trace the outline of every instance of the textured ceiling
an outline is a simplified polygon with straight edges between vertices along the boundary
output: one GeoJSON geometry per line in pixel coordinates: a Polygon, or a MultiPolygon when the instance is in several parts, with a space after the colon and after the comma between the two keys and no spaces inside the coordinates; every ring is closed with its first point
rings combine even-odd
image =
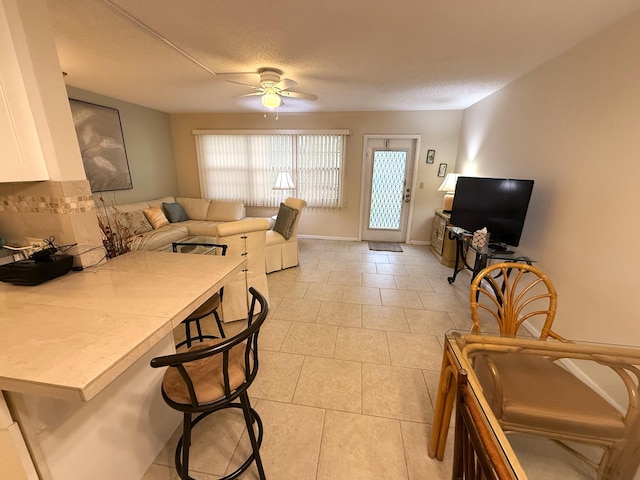
{"type": "Polygon", "coordinates": [[[258,97],[236,97],[253,91],[249,88],[226,81],[231,80],[258,85],[258,75],[218,75],[230,72],[253,72],[262,67],[277,67],[299,84],[291,90],[319,95],[317,101],[286,99],[279,112],[464,109],[616,21],[640,9],[640,0],[392,0],[182,0],[47,0],[62,68],[67,73],[66,84],[167,112],[247,112],[264,110],[258,97]],[[176,49],[202,64],[194,63],[176,49]]]}

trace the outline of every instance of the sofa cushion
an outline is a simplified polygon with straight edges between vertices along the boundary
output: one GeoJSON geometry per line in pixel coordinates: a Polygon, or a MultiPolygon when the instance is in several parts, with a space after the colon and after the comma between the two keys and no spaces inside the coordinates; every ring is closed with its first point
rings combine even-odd
{"type": "Polygon", "coordinates": [[[153,228],[142,210],[136,210],[129,212],[120,212],[120,215],[124,216],[128,225],[130,229],[133,234],[142,234],[153,230],[153,228]]]}
{"type": "Polygon", "coordinates": [[[162,209],[158,206],[154,206],[144,210],[145,215],[154,229],[160,228],[169,224],[169,222],[162,209]]]}
{"type": "Polygon", "coordinates": [[[147,202],[151,207],[156,206],[161,208],[162,207],[162,203],[172,203],[177,202],[175,198],[171,196],[166,196],[168,197],[163,197],[158,199],[152,200],[150,200],[147,202]]]}
{"type": "Polygon", "coordinates": [[[162,208],[166,216],[170,223],[174,223],[181,222],[188,220],[189,218],[183,207],[177,202],[171,203],[166,203],[162,202],[162,208]]]}
{"type": "Polygon", "coordinates": [[[299,211],[282,203],[281,203],[274,227],[273,228],[274,231],[281,234],[285,239],[285,240],[289,240],[291,237],[294,225],[299,211]]]}
{"type": "Polygon", "coordinates": [[[156,250],[166,248],[167,246],[171,247],[171,242],[178,242],[189,236],[187,227],[180,224],[171,224],[151,231],[143,235],[139,235],[133,238],[131,245],[131,250],[156,250]]]}
{"type": "Polygon", "coordinates": [[[115,205],[113,208],[120,212],[125,212],[142,211],[149,208],[150,204],[147,202],[137,202],[139,203],[121,204],[115,205]]]}
{"type": "Polygon", "coordinates": [[[210,221],[225,222],[237,221],[243,219],[246,215],[244,203],[240,201],[212,201],[208,211],[206,219],[210,221]]]}
{"type": "Polygon", "coordinates": [[[176,202],[180,204],[184,209],[189,218],[193,220],[206,220],[208,211],[211,203],[210,199],[195,198],[177,197],[176,202]]]}

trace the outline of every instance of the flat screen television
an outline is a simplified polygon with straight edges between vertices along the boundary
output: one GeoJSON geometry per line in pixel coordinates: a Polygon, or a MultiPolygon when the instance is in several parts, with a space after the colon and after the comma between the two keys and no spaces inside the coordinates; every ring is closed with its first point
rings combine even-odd
{"type": "Polygon", "coordinates": [[[472,232],[486,227],[490,235],[490,246],[498,248],[503,245],[518,246],[521,236],[534,183],[532,180],[496,178],[468,177],[460,176],[457,181],[451,215],[450,224],[472,232]]]}

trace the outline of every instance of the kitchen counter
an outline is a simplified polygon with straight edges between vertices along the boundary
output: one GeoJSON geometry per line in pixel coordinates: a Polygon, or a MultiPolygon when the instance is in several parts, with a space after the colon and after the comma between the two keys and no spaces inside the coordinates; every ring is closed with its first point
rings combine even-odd
{"type": "Polygon", "coordinates": [[[194,255],[149,251],[135,251],[115,258],[101,266],[67,274],[37,286],[18,286],[0,283],[0,386],[13,405],[12,413],[20,425],[41,479],[67,479],[70,471],[85,472],[86,478],[139,478],[176,427],[179,419],[163,408],[159,387],[162,371],[150,369],[149,357],[174,351],[172,329],[244,267],[246,259],[232,256],[194,255]],[[135,453],[130,465],[120,460],[126,448],[132,453],[134,445],[147,450],[135,453]],[[94,440],[103,461],[83,451],[94,440]],[[103,429],[110,429],[109,437],[105,437],[103,429]]]}

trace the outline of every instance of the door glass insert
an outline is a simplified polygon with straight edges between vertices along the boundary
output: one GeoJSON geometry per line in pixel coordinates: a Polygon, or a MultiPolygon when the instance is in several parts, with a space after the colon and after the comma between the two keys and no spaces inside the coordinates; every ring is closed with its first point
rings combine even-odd
{"type": "Polygon", "coordinates": [[[371,204],[369,222],[369,229],[390,230],[399,230],[401,225],[401,214],[405,180],[405,173],[407,161],[407,151],[374,150],[371,195],[371,204]]]}

